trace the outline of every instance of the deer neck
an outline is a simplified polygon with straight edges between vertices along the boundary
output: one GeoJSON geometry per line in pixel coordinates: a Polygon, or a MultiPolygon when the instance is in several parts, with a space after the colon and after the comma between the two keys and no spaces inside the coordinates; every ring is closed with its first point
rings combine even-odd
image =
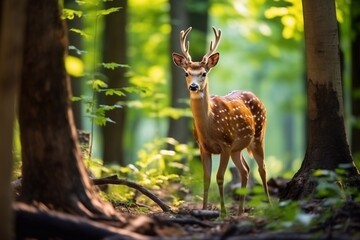
{"type": "Polygon", "coordinates": [[[206,85],[204,89],[201,91],[195,94],[191,93],[190,100],[190,107],[193,115],[195,127],[197,134],[199,139],[206,139],[207,134],[208,136],[208,131],[210,123],[210,116],[211,112],[210,103],[209,99],[210,99],[208,86],[206,85]]]}

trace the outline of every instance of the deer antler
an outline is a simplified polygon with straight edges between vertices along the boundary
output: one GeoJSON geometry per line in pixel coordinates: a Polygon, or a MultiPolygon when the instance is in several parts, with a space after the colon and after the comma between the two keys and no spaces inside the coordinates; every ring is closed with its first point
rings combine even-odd
{"type": "Polygon", "coordinates": [[[189,53],[189,42],[188,40],[186,44],[186,38],[189,33],[192,29],[192,27],[189,27],[186,31],[182,30],[180,33],[180,42],[181,50],[184,55],[185,58],[190,62],[191,62],[191,57],[189,53]]]}
{"type": "Polygon", "coordinates": [[[203,57],[202,62],[205,63],[206,63],[208,59],[216,50],[219,44],[221,36],[221,30],[216,30],[213,26],[212,28],[214,32],[215,38],[215,40],[214,45],[212,40],[210,44],[210,49],[203,57]]]}

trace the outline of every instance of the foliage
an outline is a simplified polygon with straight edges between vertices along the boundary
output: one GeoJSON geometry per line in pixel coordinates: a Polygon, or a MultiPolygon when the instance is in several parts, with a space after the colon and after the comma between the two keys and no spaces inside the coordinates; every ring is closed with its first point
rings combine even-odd
{"type": "Polygon", "coordinates": [[[94,23],[91,28],[77,29],[73,28],[69,30],[76,33],[82,37],[86,48],[92,50],[88,51],[81,50],[71,45],[69,46],[69,50],[74,50],[79,56],[83,57],[85,64],[78,58],[69,56],[66,60],[66,65],[68,73],[78,77],[80,76],[87,82],[89,87],[88,94],[73,97],[73,101],[81,101],[84,103],[86,116],[90,119],[91,129],[91,134],[92,136],[90,146],[90,158],[92,151],[92,142],[95,135],[94,132],[94,124],[101,126],[103,126],[109,123],[116,124],[111,118],[107,117],[107,112],[116,109],[122,108],[122,106],[118,104],[111,105],[99,105],[97,99],[100,94],[111,95],[115,95],[119,97],[125,96],[125,93],[134,93],[143,91],[143,88],[129,87],[118,89],[108,88],[106,81],[106,77],[99,72],[99,67],[113,70],[120,67],[123,68],[130,68],[129,65],[114,62],[104,63],[106,62],[99,63],[98,55],[99,49],[99,28],[101,28],[102,17],[111,14],[120,10],[120,7],[115,7],[106,9],[102,9],[102,3],[107,0],[90,0],[88,1],[77,1],[82,10],[63,9],[63,18],[70,20],[74,19],[74,16],[85,18],[85,22],[90,22],[94,23]],[[83,65],[87,66],[85,72],[83,65]],[[90,65],[92,68],[87,67],[90,65]]]}
{"type": "MultiPolygon", "coordinates": [[[[115,174],[122,178],[134,181],[139,184],[153,191],[159,191],[160,194],[166,196],[166,201],[172,201],[174,207],[181,203],[177,195],[179,191],[179,186],[183,185],[183,182],[188,182],[189,168],[184,162],[191,162],[198,153],[198,151],[190,147],[186,144],[181,144],[174,139],[170,138],[158,138],[146,144],[138,153],[138,160],[133,164],[128,164],[125,168],[117,165],[107,166],[103,166],[101,160],[91,160],[87,161],[87,166],[97,175],[102,174],[111,175],[115,174]],[[175,150],[167,150],[169,145],[175,150]]],[[[119,186],[112,186],[108,194],[103,195],[107,198],[111,200],[113,203],[124,202],[130,203],[134,201],[135,191],[127,187],[119,186]]],[[[147,203],[147,198],[141,200],[141,202],[147,203]]]]}
{"type": "MultiPolygon", "coordinates": [[[[98,118],[104,118],[100,121],[102,125],[108,121],[112,122],[110,119],[106,119],[102,116],[104,111],[112,110],[112,107],[108,106],[104,107],[100,111],[94,110],[93,106],[96,106],[95,92],[105,92],[107,95],[121,92],[121,88],[117,90],[113,89],[107,89],[107,84],[100,72],[98,72],[98,66],[113,70],[119,67],[129,68],[129,65],[112,62],[110,63],[97,63],[98,59],[96,53],[98,50],[98,32],[99,18],[115,12],[119,11],[119,7],[104,9],[100,9],[104,0],[95,0],[91,1],[77,1],[78,4],[86,6],[95,7],[95,10],[87,9],[87,14],[79,14],[76,16],[87,18],[95,17],[95,25],[93,25],[94,34],[87,33],[87,29],[70,29],[70,31],[74,32],[85,38],[84,41],[91,41],[84,46],[93,46],[91,51],[87,51],[81,50],[72,45],[69,46],[69,50],[75,50],[79,56],[83,55],[87,56],[91,52],[93,53],[91,62],[93,63],[93,68],[84,73],[81,61],[72,56],[67,57],[68,64],[67,69],[70,74],[77,76],[82,76],[89,85],[93,92],[91,99],[83,96],[79,98],[73,98],[76,100],[85,100],[88,105],[93,105],[86,110],[91,116],[99,114],[98,118]],[[92,113],[89,109],[96,111],[92,113]],[[73,67],[75,64],[75,72],[73,67]]],[[[63,9],[63,17],[70,20],[74,18],[69,18],[67,13],[76,10],[67,9],[63,9]]],[[[85,58],[86,63],[90,62],[85,58]]],[[[86,64],[87,69],[90,64],[86,64]]],[[[84,13],[81,11],[75,11],[77,12],[84,13]]]]}
{"type": "MultiPolygon", "coordinates": [[[[322,169],[313,171],[313,180],[316,185],[316,191],[307,199],[298,201],[288,200],[275,203],[270,207],[258,203],[257,197],[254,204],[252,197],[249,204],[256,206],[255,213],[256,217],[261,216],[266,223],[265,228],[272,231],[283,230],[291,232],[297,232],[322,231],[322,229],[318,229],[318,227],[334,218],[336,213],[350,202],[354,202],[360,205],[360,196],[358,192],[351,188],[342,188],[344,181],[347,176],[347,170],[349,166],[341,165],[334,171],[322,169]]],[[[256,194],[251,190],[250,195],[262,194],[260,191],[256,194]]],[[[336,227],[340,227],[341,223],[337,223],[336,227]]],[[[342,227],[345,227],[346,223],[344,222],[342,227]]]]}

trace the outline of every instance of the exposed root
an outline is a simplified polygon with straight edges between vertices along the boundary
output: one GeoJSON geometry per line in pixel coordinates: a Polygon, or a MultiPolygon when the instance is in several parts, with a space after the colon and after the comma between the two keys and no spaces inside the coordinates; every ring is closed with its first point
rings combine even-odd
{"type": "Polygon", "coordinates": [[[117,185],[124,185],[133,188],[137,190],[152,200],[165,212],[170,212],[171,208],[160,199],[154,194],[150,191],[144,187],[134,182],[124,179],[120,179],[115,175],[107,177],[98,179],[93,179],[94,185],[114,184],[117,185]]]}

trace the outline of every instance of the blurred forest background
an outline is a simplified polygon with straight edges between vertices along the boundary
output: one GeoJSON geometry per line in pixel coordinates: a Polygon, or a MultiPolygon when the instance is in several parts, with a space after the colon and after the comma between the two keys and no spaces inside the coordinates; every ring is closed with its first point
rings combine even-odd
{"type": "MultiPolygon", "coordinates": [[[[184,170],[188,168],[189,161],[198,159],[197,147],[192,137],[192,119],[188,104],[188,95],[182,70],[172,64],[171,52],[179,52],[179,32],[192,25],[193,29],[190,38],[190,53],[196,61],[207,51],[212,36],[211,26],[222,29],[222,38],[219,47],[220,61],[210,74],[210,94],[224,95],[233,90],[239,89],[252,91],[264,102],[268,113],[268,120],[266,140],[266,161],[269,177],[283,176],[290,177],[297,171],[303,159],[306,147],[306,88],[302,9],[300,0],[151,0],[118,0],[108,1],[98,0],[72,1],[64,0],[64,17],[67,21],[69,30],[69,55],[66,60],[67,69],[72,79],[74,110],[77,128],[91,133],[92,137],[89,166],[105,166],[121,171],[138,170],[140,165],[157,164],[158,168],[169,166],[184,170]]],[[[359,4],[348,0],[337,0],[337,16],[340,28],[341,54],[343,58],[343,69],[346,127],[355,162],[359,166],[358,152],[360,148],[353,139],[360,125],[357,119],[359,91],[356,87],[359,81],[352,72],[352,45],[355,32],[360,33],[360,28],[351,24],[353,15],[359,15],[359,4]]],[[[15,148],[19,156],[20,144],[17,138],[15,148]]],[[[255,161],[249,160],[250,166],[254,166],[255,161]]]]}

